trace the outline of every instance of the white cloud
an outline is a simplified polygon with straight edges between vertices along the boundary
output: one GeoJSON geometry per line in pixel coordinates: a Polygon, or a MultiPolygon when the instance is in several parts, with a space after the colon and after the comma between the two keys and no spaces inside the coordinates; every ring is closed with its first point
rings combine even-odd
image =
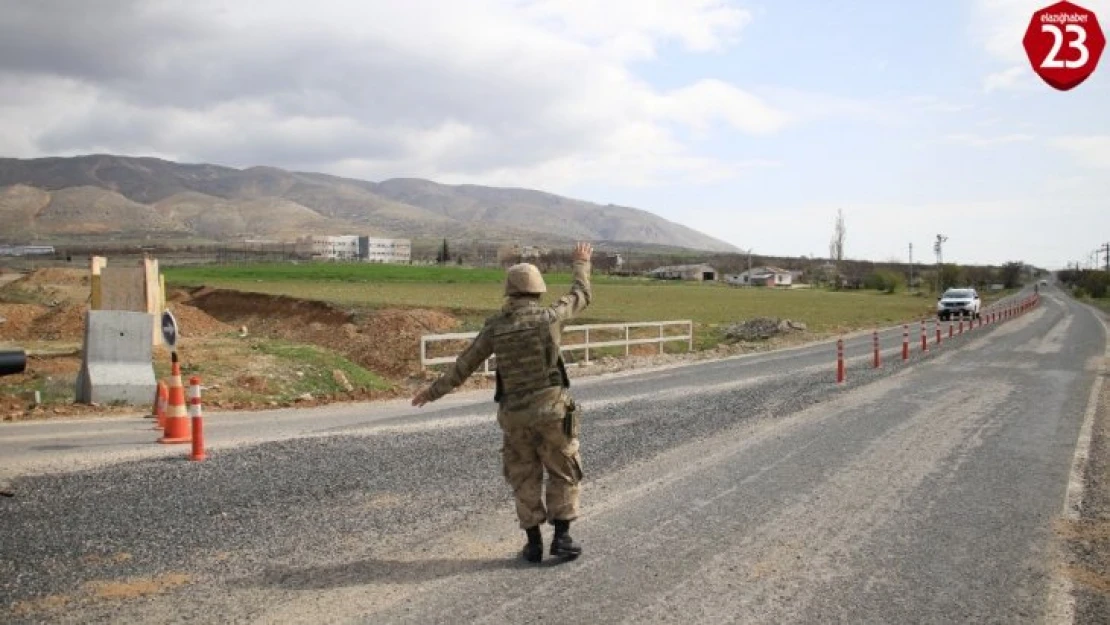
{"type": "Polygon", "coordinates": [[[1017,88],[1028,78],[1028,68],[1025,66],[1014,66],[1005,70],[989,74],[984,80],[983,90],[987,93],[1002,90],[1009,90],[1017,88]]]}
{"type": "Polygon", "coordinates": [[[718,80],[704,80],[667,93],[652,99],[649,110],[660,119],[675,121],[696,130],[705,130],[712,122],[722,121],[736,129],[747,133],[760,135],[773,133],[783,128],[791,120],[787,114],[770,106],[758,97],[718,80]]]}
{"type": "Polygon", "coordinates": [[[971,104],[953,102],[933,95],[926,95],[924,96],[913,96],[907,99],[907,103],[910,107],[924,112],[947,113],[959,113],[972,110],[976,107],[971,104]]]}
{"type": "Polygon", "coordinates": [[[739,32],[752,21],[752,13],[726,0],[657,0],[649,3],[638,0],[609,0],[603,3],[592,0],[537,0],[524,4],[529,15],[541,21],[557,25],[557,32],[575,39],[605,46],[608,50],[620,53],[629,53],[633,57],[648,57],[654,55],[655,40],[673,40],[681,42],[687,49],[698,52],[719,51],[737,40],[739,32]]]}
{"type": "Polygon", "coordinates": [[[1070,136],[1055,138],[1049,141],[1052,146],[1068,152],[1074,156],[1078,162],[1090,168],[1110,170],[1110,135],[1102,135],[1100,136],[1070,136]]]}
{"type": "Polygon", "coordinates": [[[453,180],[531,185],[556,190],[589,180],[648,185],[672,178],[717,180],[770,164],[762,161],[723,162],[695,155],[678,134],[679,129],[705,134],[720,128],[754,136],[774,133],[796,120],[789,112],[736,85],[709,79],[658,91],[636,77],[630,63],[654,56],[658,45],[674,42],[692,53],[714,53],[734,44],[753,17],[732,0],[613,0],[601,3],[584,0],[412,0],[402,3],[389,0],[274,0],[264,5],[210,1],[157,5],[124,0],[102,6],[101,29],[87,29],[80,13],[61,0],[34,3],[0,0],[0,86],[17,85],[22,95],[0,101],[0,143],[12,157],[97,151],[152,155],[241,166],[259,164],[315,169],[372,178],[407,175],[453,180]],[[64,32],[79,32],[81,37],[58,38],[64,32]]]}
{"type": "Polygon", "coordinates": [[[936,143],[942,143],[962,145],[981,148],[1031,141],[1036,138],[1032,135],[1017,133],[993,136],[986,136],[968,133],[951,133],[943,136],[931,142],[936,143]]]}
{"type": "Polygon", "coordinates": [[[1051,3],[1051,0],[975,0],[972,4],[972,18],[971,27],[973,36],[992,58],[1012,65],[1029,64],[1021,41],[1032,15],[1035,11],[1051,3]]]}

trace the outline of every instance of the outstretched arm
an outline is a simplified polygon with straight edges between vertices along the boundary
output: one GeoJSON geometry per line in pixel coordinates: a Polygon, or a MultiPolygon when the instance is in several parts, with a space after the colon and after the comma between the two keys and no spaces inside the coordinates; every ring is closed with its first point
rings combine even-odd
{"type": "Polygon", "coordinates": [[[487,329],[483,328],[478,335],[456,360],[448,370],[430,385],[417,393],[412,399],[412,406],[422,406],[427,403],[439,399],[464,382],[492,353],[493,344],[487,329]]]}
{"type": "Polygon", "coordinates": [[[592,298],[592,293],[590,281],[592,245],[584,242],[578,242],[573,253],[573,282],[568,293],[553,303],[550,307],[558,321],[563,321],[576,315],[588,306],[592,298]]]}

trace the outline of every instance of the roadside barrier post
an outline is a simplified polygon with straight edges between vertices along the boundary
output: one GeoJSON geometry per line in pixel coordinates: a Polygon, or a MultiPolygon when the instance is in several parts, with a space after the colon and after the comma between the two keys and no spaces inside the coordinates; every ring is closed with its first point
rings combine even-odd
{"type": "Polygon", "coordinates": [[[873,368],[881,368],[881,356],[879,338],[877,330],[873,331],[873,368]]]}
{"type": "Polygon", "coordinates": [[[935,321],[935,331],[936,335],[935,342],[936,345],[940,345],[942,341],[942,334],[939,319],[935,321]]]}
{"type": "Polygon", "coordinates": [[[921,320],[921,352],[928,352],[927,337],[927,333],[926,324],[925,320],[921,320]]]}
{"type": "Polygon", "coordinates": [[[844,342],[842,338],[837,340],[837,383],[840,384],[844,383],[846,376],[844,358],[844,342]]]}
{"type": "Polygon", "coordinates": [[[903,338],[902,357],[903,362],[909,359],[909,337],[908,324],[904,324],[903,329],[903,338]]]}
{"type": "Polygon", "coordinates": [[[200,378],[194,375],[190,380],[188,413],[191,419],[192,446],[189,460],[196,461],[203,461],[206,457],[204,446],[203,429],[203,418],[201,400],[200,378]]]}
{"type": "Polygon", "coordinates": [[[949,329],[948,335],[950,339],[953,338],[954,334],[954,326],[952,322],[950,320],[948,329],[949,329]]]}

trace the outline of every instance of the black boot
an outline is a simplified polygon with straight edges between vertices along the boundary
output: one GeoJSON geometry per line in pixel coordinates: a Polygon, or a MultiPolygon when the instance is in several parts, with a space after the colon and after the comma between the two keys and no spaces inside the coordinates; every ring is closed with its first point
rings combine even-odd
{"type": "Polygon", "coordinates": [[[569,534],[570,521],[562,520],[552,520],[555,529],[550,551],[551,555],[568,559],[572,559],[576,558],[581,554],[582,550],[581,546],[575,543],[569,534]]]}
{"type": "Polygon", "coordinates": [[[535,526],[525,529],[528,540],[522,551],[522,557],[526,560],[533,563],[541,562],[543,555],[543,550],[542,537],[539,526],[535,526]]]}

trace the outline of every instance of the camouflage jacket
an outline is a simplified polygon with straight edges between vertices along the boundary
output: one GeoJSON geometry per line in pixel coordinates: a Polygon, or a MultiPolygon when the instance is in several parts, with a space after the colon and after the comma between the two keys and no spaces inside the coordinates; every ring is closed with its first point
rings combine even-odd
{"type": "MultiPolygon", "coordinates": [[[[494,353],[493,335],[499,324],[510,323],[513,315],[524,310],[535,312],[538,308],[551,327],[556,349],[560,344],[562,324],[589,306],[592,296],[590,281],[591,261],[575,261],[573,282],[569,292],[544,309],[536,300],[524,297],[512,297],[508,299],[500,312],[488,318],[479,334],[457,358],[453,366],[436,380],[430,387],[428,398],[433,401],[442,397],[461,384],[494,353]]],[[[566,390],[560,387],[550,387],[532,393],[522,401],[514,401],[510,406],[504,399],[499,403],[498,422],[503,427],[517,427],[543,421],[563,418],[565,411],[566,390]]]]}

